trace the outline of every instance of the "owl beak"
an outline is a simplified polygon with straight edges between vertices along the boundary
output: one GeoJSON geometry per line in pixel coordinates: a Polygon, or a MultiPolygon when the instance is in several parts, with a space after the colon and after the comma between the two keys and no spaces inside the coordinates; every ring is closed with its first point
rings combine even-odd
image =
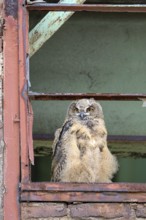
{"type": "Polygon", "coordinates": [[[83,120],[87,115],[85,112],[80,112],[79,117],[83,120]]]}

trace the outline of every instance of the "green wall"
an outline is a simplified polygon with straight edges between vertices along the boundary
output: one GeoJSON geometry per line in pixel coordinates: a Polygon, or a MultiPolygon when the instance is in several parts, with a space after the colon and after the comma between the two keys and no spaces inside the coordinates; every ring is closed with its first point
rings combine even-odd
{"type": "MultiPolygon", "coordinates": [[[[30,90],[41,92],[81,92],[126,93],[146,93],[146,45],[145,41],[146,37],[146,14],[125,14],[127,13],[112,14],[81,12],[74,15],[61,28],[30,60],[30,74],[32,86],[30,90]]],[[[137,135],[145,135],[146,131],[146,109],[142,107],[142,102],[121,102],[114,101],[110,102],[101,102],[104,111],[106,124],[110,134],[137,135]]],[[[54,130],[61,125],[64,119],[69,102],[58,102],[52,101],[40,102],[33,102],[35,119],[34,124],[34,133],[54,133],[54,130]]],[[[31,26],[36,18],[31,16],[31,26]]]]}
{"type": "MultiPolygon", "coordinates": [[[[47,41],[44,45],[30,60],[30,76],[32,86],[30,90],[40,92],[84,92],[90,93],[95,92],[100,93],[146,93],[146,14],[110,13],[100,13],[83,12],[75,14],[62,26],[58,32],[54,34],[52,38],[47,41]]],[[[142,108],[142,102],[104,101],[102,103],[106,123],[109,134],[126,135],[146,135],[146,108],[142,108]]],[[[33,101],[34,117],[34,133],[43,134],[53,134],[56,129],[62,125],[65,117],[67,107],[70,102],[66,101],[33,101]]],[[[131,168],[127,169],[127,167],[133,167],[133,173],[135,170],[133,163],[137,168],[137,164],[142,164],[137,170],[137,175],[139,175],[141,168],[146,163],[145,159],[138,163],[134,160],[120,159],[121,167],[117,178],[121,181],[129,180],[128,177],[132,180],[134,173],[130,178],[131,168]]],[[[42,17],[42,13],[37,13],[30,16],[30,28],[32,28],[35,24],[42,17]]],[[[145,181],[143,177],[142,173],[140,181],[145,181]]]]}

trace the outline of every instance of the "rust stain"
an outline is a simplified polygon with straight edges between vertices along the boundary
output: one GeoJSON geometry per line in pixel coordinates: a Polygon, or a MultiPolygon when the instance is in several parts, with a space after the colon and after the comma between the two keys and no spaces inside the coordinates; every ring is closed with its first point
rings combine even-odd
{"type": "Polygon", "coordinates": [[[89,11],[106,12],[132,12],[130,13],[137,12],[146,12],[146,4],[60,4],[62,3],[58,4],[42,3],[44,4],[41,4],[27,5],[28,10],[41,10],[58,11],[89,11]]]}
{"type": "Polygon", "coordinates": [[[39,191],[46,192],[89,192],[123,192],[128,193],[132,192],[136,193],[141,192],[145,192],[146,194],[146,184],[144,183],[70,183],[52,182],[49,183],[35,182],[36,183],[32,182],[34,183],[21,184],[21,187],[22,191],[35,192],[39,191]]]}
{"type": "Polygon", "coordinates": [[[17,21],[11,16],[5,18],[4,43],[4,139],[6,146],[5,150],[4,167],[4,183],[6,191],[4,198],[4,219],[19,219],[19,201],[18,203],[19,195],[19,153],[20,155],[19,148],[19,123],[15,123],[14,120],[16,114],[19,118],[19,105],[18,92],[19,84],[18,75],[19,77],[18,70],[18,25],[17,21]]]}
{"type": "Polygon", "coordinates": [[[112,193],[94,192],[49,192],[51,191],[46,192],[42,192],[38,191],[34,192],[27,192],[27,191],[21,193],[21,202],[30,202],[34,201],[39,202],[82,202],[111,202],[120,203],[118,202],[129,203],[133,202],[142,203],[146,203],[146,193],[130,193],[126,192],[118,193],[114,192],[112,193]]]}
{"type": "Polygon", "coordinates": [[[29,154],[29,158],[31,162],[32,165],[34,165],[34,157],[33,142],[33,133],[32,135],[33,129],[33,111],[31,103],[28,101],[28,120],[27,124],[28,128],[27,126],[28,130],[28,140],[29,154]]]}
{"type": "Polygon", "coordinates": [[[31,127],[31,122],[28,127],[28,97],[27,95],[28,91],[27,66],[27,60],[26,62],[28,51],[28,29],[29,31],[28,24],[28,12],[22,7],[23,1],[24,0],[20,0],[20,4],[21,6],[19,10],[19,42],[21,46],[20,48],[19,46],[19,64],[20,62],[19,69],[19,82],[20,102],[20,135],[21,155],[21,180],[24,184],[24,182],[29,182],[30,180],[30,174],[29,157],[29,153],[30,149],[29,149],[28,132],[29,127],[31,127]]]}
{"type": "Polygon", "coordinates": [[[29,96],[31,100],[75,100],[81,98],[94,98],[96,100],[106,100],[128,101],[142,101],[140,100],[146,98],[146,94],[127,94],[109,93],[43,93],[29,92],[29,96]]]}

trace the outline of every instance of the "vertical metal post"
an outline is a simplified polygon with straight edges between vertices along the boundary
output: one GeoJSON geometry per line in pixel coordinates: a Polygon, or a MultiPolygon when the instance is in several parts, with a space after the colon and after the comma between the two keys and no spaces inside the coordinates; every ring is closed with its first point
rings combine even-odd
{"type": "Polygon", "coordinates": [[[13,1],[11,0],[5,0],[4,4],[5,6],[5,16],[4,39],[4,86],[3,84],[4,90],[4,138],[5,144],[4,167],[4,184],[5,188],[4,203],[4,220],[16,220],[20,219],[19,208],[19,159],[20,155],[19,148],[19,133],[20,125],[19,102],[19,73],[18,64],[19,62],[18,58],[19,54],[18,47],[18,0],[13,1]]]}
{"type": "Polygon", "coordinates": [[[24,0],[18,0],[20,1],[19,8],[19,44],[21,45],[19,48],[19,63],[20,61],[19,70],[19,78],[20,106],[20,134],[21,154],[21,180],[24,184],[25,183],[30,181],[30,169],[29,152],[31,152],[30,148],[32,148],[32,142],[30,145],[28,137],[32,134],[28,134],[28,129],[30,124],[29,113],[29,102],[28,97],[29,77],[29,66],[28,45],[28,28],[29,30],[28,23],[28,13],[25,7],[22,7],[23,1],[24,0]]]}

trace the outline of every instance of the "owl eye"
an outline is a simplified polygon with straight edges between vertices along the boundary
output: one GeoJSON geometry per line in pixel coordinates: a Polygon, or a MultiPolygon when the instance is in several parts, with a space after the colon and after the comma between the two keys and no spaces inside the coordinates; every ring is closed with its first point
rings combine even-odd
{"type": "Polygon", "coordinates": [[[74,107],[73,110],[73,112],[78,113],[79,111],[80,110],[76,107],[74,107]]]}
{"type": "Polygon", "coordinates": [[[94,107],[93,106],[89,106],[91,107],[88,107],[86,111],[89,112],[94,111],[94,107]]]}

